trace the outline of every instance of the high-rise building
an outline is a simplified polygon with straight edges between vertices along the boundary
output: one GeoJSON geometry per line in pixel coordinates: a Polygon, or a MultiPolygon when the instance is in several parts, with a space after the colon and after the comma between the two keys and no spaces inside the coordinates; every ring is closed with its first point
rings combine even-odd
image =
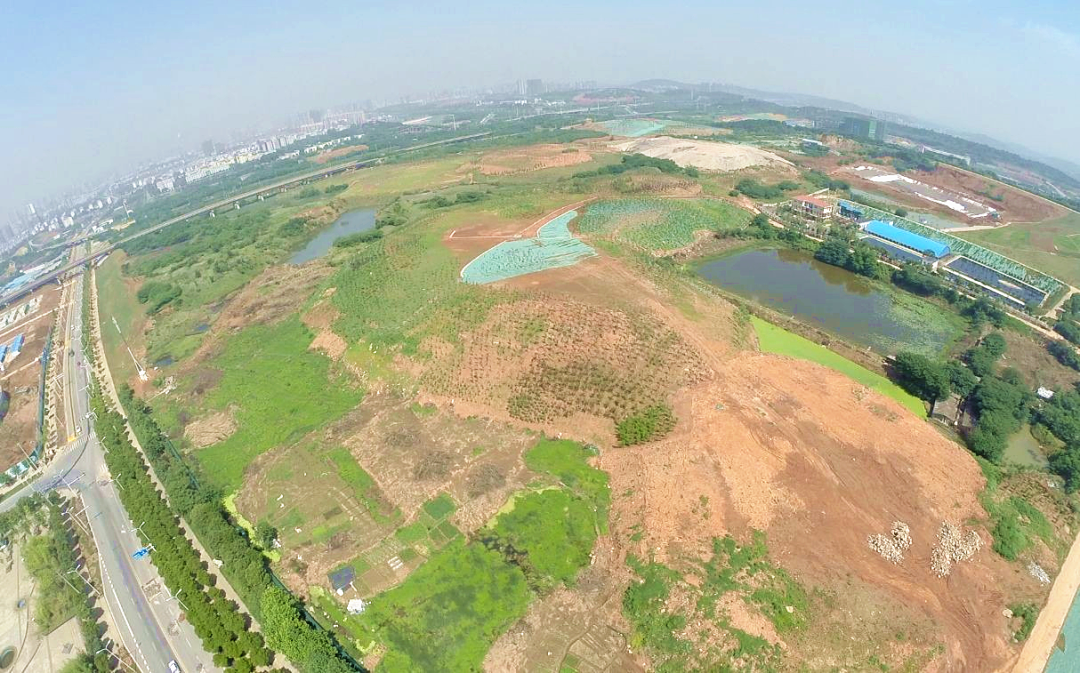
{"type": "Polygon", "coordinates": [[[214,155],[214,143],[212,139],[204,140],[201,146],[203,154],[208,157],[214,155]]]}
{"type": "Polygon", "coordinates": [[[36,215],[36,211],[35,207],[33,203],[30,203],[27,205],[27,209],[29,216],[33,217],[36,215]]]}
{"type": "Polygon", "coordinates": [[[861,139],[882,142],[885,140],[886,127],[884,120],[861,117],[847,117],[841,122],[839,130],[842,134],[861,139]]]}
{"type": "Polygon", "coordinates": [[[525,90],[524,94],[528,97],[537,97],[542,95],[544,92],[543,80],[539,79],[530,79],[525,81],[525,90]]]}

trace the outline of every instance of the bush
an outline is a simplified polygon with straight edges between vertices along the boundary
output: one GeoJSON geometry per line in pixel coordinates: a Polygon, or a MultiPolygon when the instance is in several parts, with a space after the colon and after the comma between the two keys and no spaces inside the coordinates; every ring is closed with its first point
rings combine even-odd
{"type": "Polygon", "coordinates": [[[1057,332],[1063,336],[1066,340],[1075,345],[1080,345],[1080,324],[1070,319],[1062,319],[1057,322],[1054,328],[1057,332]]]}
{"type": "Polygon", "coordinates": [[[358,232],[339,238],[333,242],[334,247],[343,248],[347,248],[354,247],[361,244],[377,240],[383,237],[383,232],[378,229],[358,232]]]}
{"type": "Polygon", "coordinates": [[[1074,348],[1066,344],[1055,341],[1051,341],[1048,345],[1048,351],[1063,365],[1071,368],[1080,372],[1080,358],[1074,348]]]}
{"type": "Polygon", "coordinates": [[[177,301],[183,290],[177,285],[167,282],[151,280],[144,283],[137,293],[137,299],[140,303],[148,305],[147,310],[147,315],[154,315],[171,302],[177,301]]]}
{"type": "Polygon", "coordinates": [[[675,419],[672,409],[666,405],[656,405],[647,408],[640,413],[629,416],[617,424],[616,432],[620,445],[627,446],[642,443],[660,438],[675,427],[675,419]]]}

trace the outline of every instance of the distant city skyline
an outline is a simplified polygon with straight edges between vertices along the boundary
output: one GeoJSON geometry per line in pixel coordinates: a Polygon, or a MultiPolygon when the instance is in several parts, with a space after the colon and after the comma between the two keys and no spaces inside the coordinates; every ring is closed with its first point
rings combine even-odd
{"type": "Polygon", "coordinates": [[[970,133],[978,133],[1080,164],[1080,139],[1072,112],[1080,103],[1080,8],[1059,1],[934,3],[918,0],[878,10],[859,3],[824,0],[810,5],[787,0],[728,7],[690,1],[669,12],[643,2],[543,3],[514,6],[483,1],[453,8],[441,3],[328,3],[313,13],[243,2],[153,6],[125,1],[107,1],[83,7],[9,7],[0,26],[0,54],[10,75],[0,94],[0,141],[9,151],[0,173],[0,214],[11,213],[71,185],[94,182],[181,151],[197,150],[205,140],[272,126],[305,109],[324,109],[366,99],[396,99],[409,94],[507,82],[593,80],[617,85],[659,76],[690,82],[714,81],[761,89],[816,95],[913,116],[970,133]]]}

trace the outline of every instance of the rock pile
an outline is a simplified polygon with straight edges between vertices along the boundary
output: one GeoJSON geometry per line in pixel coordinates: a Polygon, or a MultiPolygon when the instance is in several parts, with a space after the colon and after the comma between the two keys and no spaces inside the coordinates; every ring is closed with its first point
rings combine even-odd
{"type": "Polygon", "coordinates": [[[871,549],[879,554],[888,561],[895,564],[900,564],[903,560],[903,554],[911,545],[910,527],[902,522],[894,522],[891,532],[891,537],[880,534],[868,535],[868,544],[871,549]]]}
{"type": "Polygon", "coordinates": [[[982,541],[979,535],[974,531],[970,531],[964,536],[960,527],[948,522],[943,522],[939,531],[937,544],[931,552],[931,569],[938,577],[945,577],[949,575],[953,564],[969,559],[981,548],[982,541]]]}
{"type": "Polygon", "coordinates": [[[1041,584],[1046,585],[1050,584],[1051,580],[1047,572],[1038,564],[1033,561],[1030,561],[1027,567],[1029,574],[1041,584]]]}

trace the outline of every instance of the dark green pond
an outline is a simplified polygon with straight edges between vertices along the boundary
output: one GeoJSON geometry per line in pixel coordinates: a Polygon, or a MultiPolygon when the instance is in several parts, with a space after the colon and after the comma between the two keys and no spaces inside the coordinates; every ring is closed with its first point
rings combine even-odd
{"type": "Polygon", "coordinates": [[[302,249],[294,254],[289,262],[293,264],[301,264],[326,254],[336,240],[344,236],[369,230],[375,227],[375,209],[362,209],[345,212],[325,230],[321,232],[302,249]]]}
{"type": "Polygon", "coordinates": [[[840,268],[817,261],[809,253],[785,249],[747,251],[703,263],[697,272],[712,284],[778,311],[858,345],[867,346],[884,355],[906,349],[931,354],[938,354],[963,332],[962,321],[950,312],[904,293],[880,290],[866,279],[840,268]]]}

